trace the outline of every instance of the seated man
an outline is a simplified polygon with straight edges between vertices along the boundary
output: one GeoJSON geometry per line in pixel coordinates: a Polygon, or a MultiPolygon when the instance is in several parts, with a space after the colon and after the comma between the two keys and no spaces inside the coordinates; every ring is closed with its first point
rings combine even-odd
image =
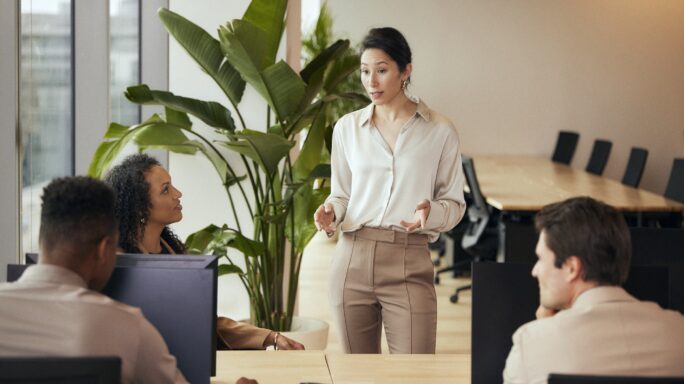
{"type": "Polygon", "coordinates": [[[678,312],[662,309],[656,303],[639,301],[619,287],[626,281],[630,264],[631,250],[630,235],[622,215],[611,207],[587,197],[580,197],[547,206],[535,217],[536,226],[540,234],[536,250],[538,259],[531,274],[539,281],[540,303],[536,320],[521,326],[513,335],[513,346],[507,359],[503,375],[505,383],[545,383],[549,373],[642,376],[684,376],[684,316],[678,312]]]}
{"type": "Polygon", "coordinates": [[[0,284],[0,356],[119,356],[122,361],[122,381],[126,383],[174,383],[187,381],[177,368],[175,358],[170,354],[164,341],[154,326],[147,321],[139,309],[115,301],[97,292],[105,286],[115,266],[118,232],[114,214],[114,192],[100,181],[84,177],[55,179],[44,189],[39,237],[41,252],[38,265],[28,267],[18,282],[0,284]]]}

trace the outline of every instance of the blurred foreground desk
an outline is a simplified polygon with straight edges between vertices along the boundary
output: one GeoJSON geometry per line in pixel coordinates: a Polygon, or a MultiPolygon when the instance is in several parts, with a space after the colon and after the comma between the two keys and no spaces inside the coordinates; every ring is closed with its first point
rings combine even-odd
{"type": "Polygon", "coordinates": [[[233,384],[242,376],[257,380],[259,384],[282,383],[323,383],[328,384],[332,383],[323,351],[217,351],[217,360],[216,377],[211,379],[211,384],[233,384]]]}
{"type": "Polygon", "coordinates": [[[240,376],[255,379],[261,384],[280,383],[327,383],[341,384],[350,383],[419,383],[423,384],[438,383],[470,384],[470,354],[406,355],[347,355],[338,353],[326,355],[321,351],[220,351],[217,354],[217,376],[210,381],[214,384],[233,384],[240,376]]]}
{"type": "Polygon", "coordinates": [[[375,355],[360,355],[328,354],[326,357],[333,383],[338,384],[362,383],[366,384],[377,383],[417,383],[426,384],[435,383],[470,384],[470,354],[405,355],[391,355],[387,354],[375,355]]]}

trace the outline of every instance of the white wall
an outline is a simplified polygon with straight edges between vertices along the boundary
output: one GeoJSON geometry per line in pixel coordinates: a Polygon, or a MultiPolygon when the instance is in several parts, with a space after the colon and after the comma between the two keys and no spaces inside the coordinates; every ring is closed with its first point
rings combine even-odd
{"type": "Polygon", "coordinates": [[[604,175],[621,180],[631,146],[642,146],[650,151],[641,186],[660,194],[664,191],[674,157],[684,157],[684,0],[584,0],[562,1],[532,0],[434,0],[419,2],[412,0],[328,0],[334,19],[334,28],[337,34],[358,43],[371,27],[394,26],[404,33],[413,51],[414,72],[412,90],[433,108],[446,114],[455,122],[460,132],[464,152],[470,154],[528,154],[550,156],[559,129],[579,131],[581,135],[573,166],[582,168],[586,166],[594,138],[613,140],[613,150],[604,175]]]}

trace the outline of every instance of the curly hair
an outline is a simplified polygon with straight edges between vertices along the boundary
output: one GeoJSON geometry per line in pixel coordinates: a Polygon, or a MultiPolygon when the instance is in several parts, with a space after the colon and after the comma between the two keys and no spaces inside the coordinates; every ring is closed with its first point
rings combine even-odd
{"type": "MultiPolygon", "coordinates": [[[[153,167],[162,165],[156,159],[146,154],[129,155],[125,160],[110,170],[106,175],[104,181],[112,187],[116,194],[115,210],[120,232],[119,246],[125,253],[143,253],[138,247],[139,238],[145,223],[149,218],[151,204],[149,194],[149,185],[145,179],[145,173],[153,167]]],[[[175,253],[185,253],[186,247],[167,225],[162,232],[160,237],[169,244],[175,253]]]]}
{"type": "Polygon", "coordinates": [[[71,244],[73,249],[82,252],[90,251],[100,241],[106,236],[114,236],[116,229],[116,223],[114,217],[114,191],[103,182],[87,177],[78,176],[53,179],[43,190],[40,231],[39,236],[41,247],[47,250],[55,248],[62,244],[71,244]]]}

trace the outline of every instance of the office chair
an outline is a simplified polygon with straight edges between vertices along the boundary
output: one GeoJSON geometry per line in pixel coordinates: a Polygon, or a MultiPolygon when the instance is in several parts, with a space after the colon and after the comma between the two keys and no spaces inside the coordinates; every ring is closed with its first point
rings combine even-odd
{"type": "MultiPolygon", "coordinates": [[[[469,264],[473,261],[490,260],[495,260],[498,247],[498,231],[495,225],[489,225],[493,222],[491,209],[482,193],[478,182],[473,159],[469,157],[463,156],[463,165],[465,176],[471,192],[473,202],[467,209],[467,216],[468,220],[466,229],[461,240],[461,246],[465,252],[471,256],[472,260],[465,260],[460,263],[469,264]]],[[[451,303],[457,303],[461,292],[472,289],[470,284],[465,286],[458,287],[450,298],[451,303]]]]}
{"type": "Polygon", "coordinates": [[[589,161],[586,167],[586,171],[593,174],[600,175],[602,174],[607,163],[612,147],[612,142],[604,140],[596,139],[594,143],[589,161]]]}
{"type": "Polygon", "coordinates": [[[648,155],[648,150],[636,147],[632,147],[628,161],[622,181],[622,184],[636,188],[639,186],[648,155]]]}
{"type": "Polygon", "coordinates": [[[664,196],[670,199],[678,201],[684,204],[684,158],[677,158],[674,159],[672,168],[668,183],[665,191],[664,196]]]}
{"type": "Polygon", "coordinates": [[[119,384],[121,380],[121,357],[1,357],[0,362],[0,384],[22,384],[43,383],[66,384],[119,384]]]}
{"type": "Polygon", "coordinates": [[[559,133],[554,151],[552,157],[552,161],[569,165],[574,155],[575,151],[579,138],[579,134],[575,132],[567,131],[559,131],[559,133]]]}
{"type": "Polygon", "coordinates": [[[640,377],[618,376],[605,376],[583,375],[553,374],[553,373],[549,375],[548,384],[627,384],[631,383],[656,384],[684,384],[684,378],[668,377],[640,377]]]}

